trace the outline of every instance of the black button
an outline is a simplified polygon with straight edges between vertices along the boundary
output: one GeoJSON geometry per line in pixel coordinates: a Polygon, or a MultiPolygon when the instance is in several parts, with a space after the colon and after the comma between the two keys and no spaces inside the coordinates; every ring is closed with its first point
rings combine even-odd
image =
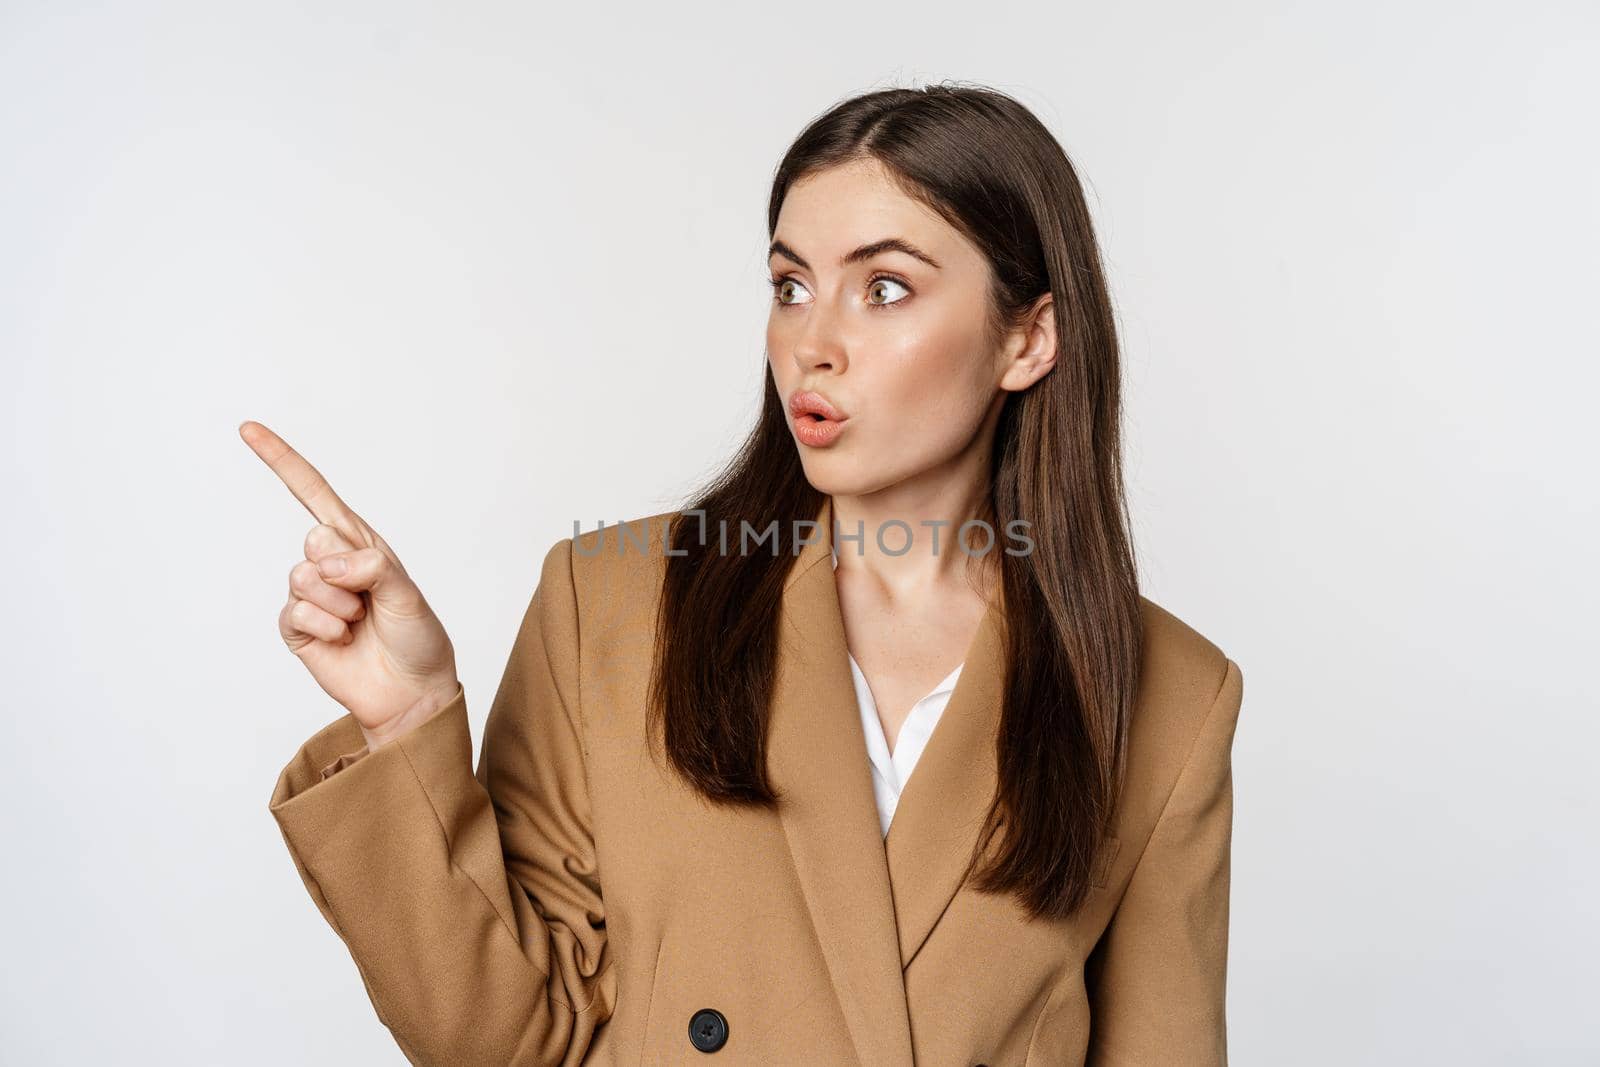
{"type": "Polygon", "coordinates": [[[715,1009],[706,1008],[698,1011],[692,1016],[689,1025],[689,1035],[694,1047],[700,1051],[708,1053],[718,1051],[726,1042],[728,1035],[728,1024],[724,1016],[715,1009]]]}

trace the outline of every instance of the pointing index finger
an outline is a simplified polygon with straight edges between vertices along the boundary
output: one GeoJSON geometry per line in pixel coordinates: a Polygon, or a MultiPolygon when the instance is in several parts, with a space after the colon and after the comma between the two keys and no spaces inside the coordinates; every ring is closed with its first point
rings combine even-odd
{"type": "Polygon", "coordinates": [[[239,426],[239,434],[246,443],[278,476],[296,498],[319,522],[332,526],[360,543],[368,543],[363,531],[364,524],[333,490],[327,481],[309,462],[266,426],[248,419],[239,426]]]}

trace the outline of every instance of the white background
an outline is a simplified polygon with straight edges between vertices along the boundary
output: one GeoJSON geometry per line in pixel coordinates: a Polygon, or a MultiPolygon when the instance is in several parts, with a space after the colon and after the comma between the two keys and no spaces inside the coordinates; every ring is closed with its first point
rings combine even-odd
{"type": "Polygon", "coordinates": [[[1223,647],[1247,679],[1236,748],[1229,1041],[1235,1064],[1596,1063],[1600,956],[1595,639],[1597,264],[1597,11],[1593,4],[1167,4],[1131,5],[758,4],[701,13],[670,5],[536,13],[532,5],[5,4],[0,11],[0,349],[4,362],[5,743],[0,744],[2,1060],[19,1064],[400,1064],[344,947],[313,907],[266,806],[277,773],[302,741],[341,713],[279,642],[275,620],[311,519],[235,435],[246,417],[278,429],[392,542],[452,632],[477,737],[545,548],[583,526],[667,510],[728,455],[755,413],[763,369],[765,203],[773,167],[805,122],[840,98],[867,89],[962,78],[1013,92],[1055,131],[1086,180],[1126,345],[1128,468],[1145,592],[1223,647]]]}

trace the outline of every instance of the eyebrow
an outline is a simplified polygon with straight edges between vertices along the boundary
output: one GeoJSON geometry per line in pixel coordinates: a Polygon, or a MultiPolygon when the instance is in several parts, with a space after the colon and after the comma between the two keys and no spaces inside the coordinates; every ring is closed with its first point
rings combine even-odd
{"type": "MultiPolygon", "coordinates": [[[[942,269],[940,264],[929,255],[906,240],[896,237],[890,237],[859,246],[842,257],[838,262],[841,267],[866,260],[883,252],[896,251],[909,255],[926,263],[936,269],[942,269]]],[[[769,258],[774,254],[780,254],[807,270],[812,269],[810,264],[795,250],[780,240],[774,240],[769,248],[769,258]]]]}

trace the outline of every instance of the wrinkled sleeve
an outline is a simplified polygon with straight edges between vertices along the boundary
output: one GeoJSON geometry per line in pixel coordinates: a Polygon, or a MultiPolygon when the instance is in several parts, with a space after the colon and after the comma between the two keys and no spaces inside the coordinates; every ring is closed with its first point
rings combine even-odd
{"type": "Polygon", "coordinates": [[[482,749],[475,773],[464,689],[427,721],[370,753],[355,718],[347,713],[306,741],[280,774],[269,805],[302,881],[324,918],[347,946],[378,1016],[411,1063],[434,1065],[579,1064],[612,1013],[616,996],[592,826],[578,696],[578,615],[569,537],[549,549],[486,721],[482,749]]]}
{"type": "Polygon", "coordinates": [[[1226,658],[1222,680],[1123,897],[1085,971],[1092,1008],[1088,1067],[1141,1067],[1150,1063],[1183,1067],[1225,1067],[1227,1060],[1225,1000],[1229,918],[1230,858],[1233,804],[1231,750],[1242,699],[1242,670],[1226,658]]]}

